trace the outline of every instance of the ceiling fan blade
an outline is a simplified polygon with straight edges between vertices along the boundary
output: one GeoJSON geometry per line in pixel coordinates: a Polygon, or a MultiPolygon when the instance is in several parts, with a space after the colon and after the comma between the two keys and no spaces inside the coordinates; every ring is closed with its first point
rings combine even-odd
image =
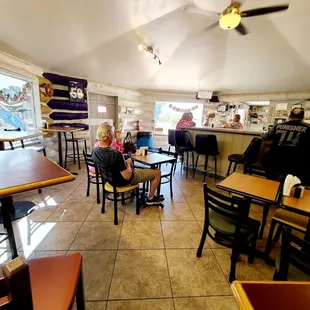
{"type": "Polygon", "coordinates": [[[273,13],[283,11],[288,9],[289,8],[289,4],[285,4],[283,5],[273,6],[248,10],[241,12],[241,16],[244,17],[249,17],[256,16],[273,13]]]}
{"type": "Polygon", "coordinates": [[[186,12],[192,13],[196,13],[205,15],[210,16],[217,16],[221,14],[213,11],[205,10],[203,10],[198,8],[194,6],[186,6],[183,11],[186,12]]]}
{"type": "Polygon", "coordinates": [[[212,24],[203,29],[203,32],[207,32],[215,28],[219,25],[219,22],[216,22],[212,24]]]}
{"type": "Polygon", "coordinates": [[[239,34],[244,35],[248,34],[248,31],[247,30],[241,22],[235,29],[239,34]]]}

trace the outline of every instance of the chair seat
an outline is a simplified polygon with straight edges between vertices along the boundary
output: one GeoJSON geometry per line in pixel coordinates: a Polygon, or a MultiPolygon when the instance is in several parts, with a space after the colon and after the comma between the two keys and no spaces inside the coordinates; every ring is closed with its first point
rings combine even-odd
{"type": "Polygon", "coordinates": [[[277,209],[273,217],[276,220],[280,222],[288,225],[301,231],[306,232],[306,229],[309,221],[309,217],[303,216],[280,208],[278,209],[277,209]]]}
{"type": "Polygon", "coordinates": [[[242,162],[243,156],[243,154],[232,154],[228,156],[228,160],[232,162],[242,162]]]}
{"type": "MultiPolygon", "coordinates": [[[[234,222],[230,219],[217,213],[210,210],[209,215],[209,221],[210,225],[212,228],[220,233],[233,235],[235,231],[236,226],[234,222]]],[[[252,234],[253,232],[258,231],[260,224],[260,222],[256,220],[249,218],[244,221],[246,227],[241,228],[241,234],[248,235],[252,234]]]]}
{"type": "MultiPolygon", "coordinates": [[[[96,177],[96,173],[94,173],[90,171],[89,170],[89,175],[92,177],[96,177]]],[[[99,175],[99,179],[101,177],[100,173],[99,175]]]]}
{"type": "MultiPolygon", "coordinates": [[[[139,184],[135,185],[130,185],[122,187],[116,187],[117,194],[118,193],[122,193],[134,190],[138,188],[139,188],[139,184]]],[[[112,193],[114,192],[113,187],[114,186],[111,186],[107,181],[105,184],[105,190],[108,192],[112,193]]]]}
{"type": "MultiPolygon", "coordinates": [[[[306,274],[302,271],[291,264],[289,264],[289,268],[287,276],[288,281],[310,281],[310,276],[306,274]]],[[[280,261],[280,253],[279,253],[276,258],[276,270],[279,271],[280,261]]],[[[295,259],[299,260],[298,259],[295,255],[294,258],[295,259]]],[[[302,260],[302,264],[305,264],[304,260],[303,262],[302,260]]]]}

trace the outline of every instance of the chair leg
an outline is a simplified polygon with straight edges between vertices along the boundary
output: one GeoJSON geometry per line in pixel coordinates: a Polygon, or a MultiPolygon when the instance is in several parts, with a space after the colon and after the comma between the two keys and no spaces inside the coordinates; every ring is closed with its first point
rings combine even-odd
{"type": "Polygon", "coordinates": [[[282,226],[284,226],[280,223],[279,222],[279,226],[277,231],[275,235],[273,240],[274,242],[278,242],[279,241],[282,230],[282,226]]]}
{"type": "Polygon", "coordinates": [[[99,184],[100,186],[99,182],[99,178],[97,174],[96,177],[96,183],[97,197],[97,204],[100,204],[100,188],[99,184]]]}
{"type": "Polygon", "coordinates": [[[42,189],[38,189],[38,193],[41,194],[42,193],[42,189]]]}
{"type": "Polygon", "coordinates": [[[232,283],[236,278],[236,264],[239,257],[239,246],[237,242],[233,249],[232,248],[231,262],[229,278],[229,282],[232,283]]]}
{"type": "Polygon", "coordinates": [[[169,153],[170,151],[171,145],[169,145],[168,150],[169,153]]]}
{"type": "Polygon", "coordinates": [[[12,142],[9,142],[11,149],[12,150],[14,150],[14,147],[12,142]]]}
{"type": "Polygon", "coordinates": [[[199,259],[202,255],[202,252],[205,242],[207,234],[208,226],[207,222],[205,219],[203,231],[201,239],[199,246],[199,249],[198,247],[196,255],[199,259]]]}
{"type": "MultiPolygon", "coordinates": [[[[66,169],[67,168],[67,164],[68,150],[68,144],[66,138],[65,139],[65,159],[64,168],[66,169]]],[[[59,138],[61,137],[60,135],[59,138]]]]}
{"type": "Polygon", "coordinates": [[[196,172],[197,167],[199,158],[199,154],[197,154],[195,166],[193,172],[193,179],[194,179],[196,172]]]}
{"type": "Polygon", "coordinates": [[[226,176],[229,176],[232,164],[231,160],[229,163],[229,165],[226,176]]]}
{"type": "Polygon", "coordinates": [[[75,147],[74,136],[73,132],[72,134],[71,132],[72,140],[73,154],[74,165],[75,164],[76,164],[75,147]]]}
{"type": "Polygon", "coordinates": [[[208,155],[205,156],[204,172],[204,182],[205,184],[206,175],[207,175],[208,161],[208,155]]]}
{"type": "Polygon", "coordinates": [[[215,171],[214,169],[214,177],[216,182],[217,180],[217,155],[215,155],[214,158],[214,167],[215,171]]]}
{"type": "Polygon", "coordinates": [[[266,225],[270,205],[268,205],[263,207],[263,215],[262,220],[261,227],[259,235],[259,238],[262,239],[263,237],[264,229],[266,225]]]}
{"type": "Polygon", "coordinates": [[[192,175],[194,171],[194,153],[192,150],[191,154],[192,152],[192,175]]]}
{"type": "Polygon", "coordinates": [[[186,180],[188,177],[188,169],[189,159],[188,156],[189,158],[189,154],[187,151],[186,154],[186,180]]]}
{"type": "Polygon", "coordinates": [[[78,165],[79,171],[81,168],[80,161],[79,146],[78,142],[76,142],[77,152],[78,165]]]}
{"type": "Polygon", "coordinates": [[[265,253],[265,261],[267,262],[269,259],[269,255],[271,250],[272,244],[272,239],[275,227],[277,223],[277,221],[273,219],[272,220],[270,228],[266,245],[265,251],[264,255],[265,253]]]}
{"type": "Polygon", "coordinates": [[[106,193],[104,187],[104,183],[102,180],[102,194],[103,192],[102,197],[102,205],[101,212],[102,214],[105,213],[105,202],[106,196],[105,198],[106,193]]]}
{"type": "Polygon", "coordinates": [[[76,304],[77,310],[85,310],[85,301],[84,294],[83,277],[83,273],[81,269],[76,292],[76,304]]]}
{"type": "Polygon", "coordinates": [[[47,156],[45,147],[43,150],[43,155],[46,157],[47,156]]]}
{"type": "Polygon", "coordinates": [[[84,148],[86,154],[87,152],[87,144],[85,139],[84,141],[84,148]]]}
{"type": "Polygon", "coordinates": [[[233,170],[233,172],[235,172],[238,164],[239,163],[235,162],[233,170]]]}
{"type": "Polygon", "coordinates": [[[123,192],[121,195],[122,203],[122,205],[125,205],[125,197],[123,192]]]}
{"type": "Polygon", "coordinates": [[[87,198],[90,194],[90,177],[88,177],[87,191],[86,194],[87,198]]]}
{"type": "Polygon", "coordinates": [[[117,201],[117,193],[118,192],[114,191],[114,225],[118,225],[118,216],[117,201]]]}
{"type": "Polygon", "coordinates": [[[248,258],[248,263],[253,264],[255,255],[256,245],[258,237],[258,231],[254,234],[253,239],[251,246],[250,251],[248,258]]]}
{"type": "Polygon", "coordinates": [[[140,213],[139,197],[139,188],[137,188],[136,191],[136,215],[139,215],[140,213]]]}
{"type": "Polygon", "coordinates": [[[173,178],[172,174],[171,172],[170,178],[169,182],[170,180],[170,197],[173,197],[173,183],[172,185],[173,180],[172,182],[173,178]]]}

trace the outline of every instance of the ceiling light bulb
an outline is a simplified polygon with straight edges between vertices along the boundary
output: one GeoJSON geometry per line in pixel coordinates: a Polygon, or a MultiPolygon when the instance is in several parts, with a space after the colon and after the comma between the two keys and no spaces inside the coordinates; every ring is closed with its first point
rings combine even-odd
{"type": "Polygon", "coordinates": [[[143,49],[143,45],[139,43],[138,48],[138,50],[142,51],[143,49]]]}
{"type": "Polygon", "coordinates": [[[236,28],[240,23],[241,22],[241,18],[240,14],[231,13],[227,13],[227,14],[221,16],[219,22],[220,27],[227,30],[236,28]]]}
{"type": "Polygon", "coordinates": [[[150,56],[150,52],[149,51],[145,51],[145,54],[148,58],[150,56]]]}

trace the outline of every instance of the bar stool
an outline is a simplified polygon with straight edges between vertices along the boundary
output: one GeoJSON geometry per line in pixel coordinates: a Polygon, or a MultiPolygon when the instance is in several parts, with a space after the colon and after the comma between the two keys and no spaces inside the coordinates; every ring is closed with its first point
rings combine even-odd
{"type": "Polygon", "coordinates": [[[168,142],[169,146],[168,148],[168,152],[170,152],[170,149],[172,146],[175,147],[175,134],[176,130],[170,129],[168,131],[168,142]]]}
{"type": "Polygon", "coordinates": [[[214,170],[214,176],[216,181],[217,175],[217,155],[219,154],[218,147],[217,139],[215,135],[205,135],[199,134],[197,135],[196,136],[195,145],[195,149],[197,154],[195,166],[193,174],[194,179],[195,175],[199,158],[199,155],[205,155],[204,172],[204,184],[205,182],[208,165],[208,160],[209,156],[214,156],[214,170]]]}
{"type": "Polygon", "coordinates": [[[175,131],[175,144],[176,152],[181,155],[181,168],[182,170],[184,159],[184,155],[186,152],[186,179],[188,175],[188,168],[189,162],[188,164],[189,158],[189,153],[193,154],[192,155],[192,168],[194,172],[194,154],[195,148],[193,145],[190,133],[189,131],[175,131]]]}
{"type": "Polygon", "coordinates": [[[68,133],[64,132],[65,142],[65,162],[64,167],[66,170],[67,162],[67,158],[73,158],[74,164],[76,164],[76,158],[78,161],[78,166],[81,170],[80,159],[82,157],[84,156],[79,154],[79,144],[80,142],[84,142],[84,150],[86,154],[87,152],[87,148],[86,139],[84,138],[75,138],[73,132],[70,133],[71,135],[72,136],[68,136],[68,133]],[[72,142],[73,152],[68,154],[68,142],[72,142]],[[76,151],[75,149],[76,146],[76,151]]]}
{"type": "Polygon", "coordinates": [[[230,173],[230,170],[233,162],[234,162],[234,166],[233,170],[235,173],[238,164],[244,164],[244,173],[246,173],[248,169],[251,165],[255,163],[258,157],[262,141],[260,138],[253,138],[251,142],[248,146],[246,150],[243,154],[232,154],[228,156],[229,164],[229,166],[227,172],[227,177],[230,173]]]}

